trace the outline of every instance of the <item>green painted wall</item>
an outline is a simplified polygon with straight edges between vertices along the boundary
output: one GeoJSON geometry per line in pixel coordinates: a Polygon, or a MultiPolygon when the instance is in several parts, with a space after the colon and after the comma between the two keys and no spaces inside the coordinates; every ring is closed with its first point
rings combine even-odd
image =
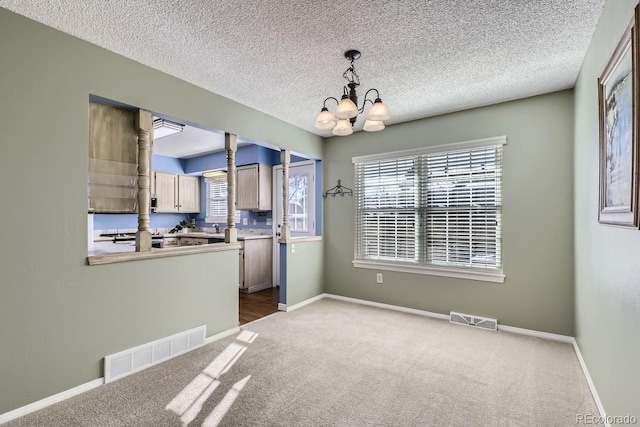
{"type": "Polygon", "coordinates": [[[310,242],[300,242],[287,244],[287,258],[286,262],[287,266],[286,278],[287,288],[287,306],[292,306],[306,300],[319,295],[323,293],[323,264],[321,261],[323,257],[323,241],[312,241],[310,242]],[[291,252],[292,245],[295,245],[295,253],[291,252]]]}
{"type": "Polygon", "coordinates": [[[573,193],[572,189],[573,91],[564,91],[546,95],[391,126],[378,133],[360,132],[347,137],[334,137],[327,141],[324,153],[324,188],[331,188],[339,178],[346,187],[354,188],[353,156],[357,156],[506,135],[508,141],[504,149],[503,263],[506,280],[502,284],[384,271],[384,285],[375,284],[377,270],[357,269],[352,266],[354,234],[354,200],[350,198],[330,198],[324,202],[325,292],[446,314],[453,310],[497,318],[500,324],[573,336],[573,193]]]}
{"type": "MultiPolygon", "coordinates": [[[[233,132],[253,139],[321,158],[322,139],[298,128],[7,11],[0,8],[0,95],[0,144],[2,151],[0,158],[0,217],[4,225],[0,248],[0,338],[0,414],[103,376],[101,364],[103,356],[206,323],[209,336],[238,325],[237,252],[233,251],[97,266],[86,266],[87,227],[88,94],[94,94],[212,128],[233,132]]],[[[321,264],[321,256],[313,261],[321,264]]]]}
{"type": "Polygon", "coordinates": [[[599,191],[599,139],[597,95],[597,79],[632,16],[637,0],[611,0],[606,3],[583,64],[575,89],[575,266],[576,338],[595,385],[608,415],[633,415],[640,419],[640,367],[638,361],[640,347],[640,231],[599,225],[598,221],[599,191]]]}

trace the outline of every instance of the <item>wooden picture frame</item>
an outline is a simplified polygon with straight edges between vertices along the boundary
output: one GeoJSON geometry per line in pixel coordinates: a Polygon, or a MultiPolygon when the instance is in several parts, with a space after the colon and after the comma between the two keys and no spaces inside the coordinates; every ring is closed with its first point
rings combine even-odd
{"type": "Polygon", "coordinates": [[[638,85],[638,50],[639,8],[636,7],[633,18],[626,29],[598,80],[599,126],[600,133],[599,180],[599,222],[603,224],[638,228],[640,223],[638,173],[640,154],[638,123],[639,90],[638,85]]]}

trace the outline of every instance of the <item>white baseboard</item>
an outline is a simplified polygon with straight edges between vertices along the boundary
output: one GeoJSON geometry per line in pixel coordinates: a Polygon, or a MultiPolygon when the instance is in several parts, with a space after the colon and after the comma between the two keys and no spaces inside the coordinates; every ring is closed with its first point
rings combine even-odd
{"type": "Polygon", "coordinates": [[[607,420],[606,413],[604,407],[595,387],[585,362],[581,354],[579,347],[575,338],[572,338],[572,344],[575,352],[578,359],[584,375],[587,381],[590,391],[595,402],[601,417],[605,420],[605,427],[611,427],[611,424],[607,420]]]}
{"type": "Polygon", "coordinates": [[[527,329],[510,326],[502,325],[498,324],[498,330],[513,333],[541,338],[556,341],[572,344],[574,340],[573,337],[545,332],[527,329]]]}
{"type": "Polygon", "coordinates": [[[328,295],[326,294],[321,294],[303,301],[297,304],[290,306],[283,304],[279,303],[278,306],[278,310],[280,311],[289,312],[297,309],[314,302],[324,298],[328,295]]]}
{"type": "Polygon", "coordinates": [[[227,337],[236,333],[240,331],[240,327],[235,327],[212,336],[205,339],[205,345],[219,340],[227,337]]]}
{"type": "Polygon", "coordinates": [[[382,303],[347,297],[331,294],[322,294],[327,298],[333,299],[365,305],[397,311],[407,313],[428,317],[445,320],[450,320],[448,315],[410,308],[382,303]]]}
{"type": "Polygon", "coordinates": [[[102,377],[80,385],[65,391],[56,394],[3,414],[0,414],[0,424],[2,424],[15,419],[62,401],[92,389],[100,386],[104,384],[104,378],[102,377]]]}
{"type": "MultiPolygon", "coordinates": [[[[413,314],[428,317],[444,320],[449,320],[449,315],[404,307],[354,298],[341,296],[332,294],[324,294],[324,297],[339,300],[365,305],[413,314]]],[[[550,333],[526,329],[502,325],[498,325],[498,330],[525,335],[531,336],[569,343],[573,343],[573,337],[550,333]]]]}

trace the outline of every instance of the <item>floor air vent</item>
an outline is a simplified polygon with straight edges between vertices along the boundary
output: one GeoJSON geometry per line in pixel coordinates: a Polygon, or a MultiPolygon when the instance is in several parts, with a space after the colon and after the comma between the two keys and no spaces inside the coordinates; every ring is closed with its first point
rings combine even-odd
{"type": "Polygon", "coordinates": [[[484,329],[496,331],[497,329],[497,320],[495,319],[480,317],[472,315],[454,312],[450,312],[450,322],[479,328],[484,329]]]}
{"type": "Polygon", "coordinates": [[[204,345],[206,336],[206,324],[190,330],[189,330],[158,340],[129,349],[105,357],[104,361],[105,383],[115,380],[161,362],[201,346],[204,345]]]}

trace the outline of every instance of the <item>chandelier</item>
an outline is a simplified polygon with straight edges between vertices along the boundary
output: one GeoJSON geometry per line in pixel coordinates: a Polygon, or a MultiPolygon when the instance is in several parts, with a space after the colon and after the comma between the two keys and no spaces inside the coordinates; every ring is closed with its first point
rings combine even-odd
{"type": "Polygon", "coordinates": [[[323,107],[315,123],[316,128],[320,130],[327,130],[332,129],[332,134],[340,136],[346,136],[353,133],[353,126],[359,114],[363,113],[364,109],[368,102],[372,104],[368,112],[364,125],[363,130],[371,132],[383,130],[385,127],[383,121],[388,120],[390,117],[388,109],[382,102],[377,89],[373,88],[368,90],[365,94],[362,106],[358,109],[358,97],[355,89],[360,85],[359,77],[355,70],[354,62],[361,57],[361,52],[357,50],[349,50],[344,53],[345,58],[350,61],[350,67],[342,74],[348,83],[344,87],[344,91],[340,101],[333,97],[329,97],[324,100],[323,107]],[[332,98],[338,105],[336,111],[335,116],[326,108],[326,102],[332,98]],[[376,97],[373,101],[367,97],[371,91],[376,93],[376,97]]]}

